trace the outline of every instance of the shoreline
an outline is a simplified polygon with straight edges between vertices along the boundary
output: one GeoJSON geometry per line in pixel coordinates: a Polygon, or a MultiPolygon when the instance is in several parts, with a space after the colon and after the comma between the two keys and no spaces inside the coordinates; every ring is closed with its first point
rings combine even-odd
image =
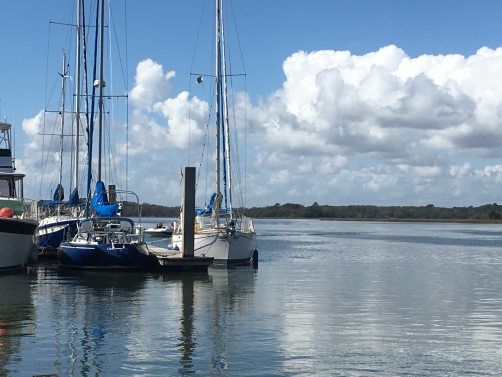
{"type": "MultiPolygon", "coordinates": [[[[295,220],[309,220],[332,221],[345,221],[374,222],[419,222],[442,223],[461,223],[484,224],[502,224],[502,219],[495,220],[473,219],[423,219],[401,218],[315,218],[293,217],[259,217],[252,219],[255,220],[263,219],[272,220],[276,219],[295,220]]],[[[147,216],[142,216],[142,219],[159,219],[174,218],[176,217],[147,216]]]]}
{"type": "Polygon", "coordinates": [[[386,222],[420,222],[443,223],[462,223],[485,224],[502,224],[502,219],[496,220],[470,219],[419,219],[401,218],[403,219],[395,218],[321,218],[318,220],[325,221],[363,221],[386,222]]]}

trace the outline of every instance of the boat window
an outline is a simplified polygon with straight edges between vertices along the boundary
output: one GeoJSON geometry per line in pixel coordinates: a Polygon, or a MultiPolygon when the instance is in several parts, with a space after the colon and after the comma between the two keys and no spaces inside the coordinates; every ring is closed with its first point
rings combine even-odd
{"type": "Polygon", "coordinates": [[[7,197],[16,197],[15,192],[15,187],[13,179],[10,177],[0,177],[0,196],[7,197]]]}

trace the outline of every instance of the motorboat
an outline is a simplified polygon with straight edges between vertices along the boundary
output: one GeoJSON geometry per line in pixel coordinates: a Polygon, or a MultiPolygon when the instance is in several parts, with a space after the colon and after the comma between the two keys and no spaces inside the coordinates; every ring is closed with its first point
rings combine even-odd
{"type": "Polygon", "coordinates": [[[36,258],[37,254],[36,244],[34,242],[34,234],[39,222],[31,218],[36,210],[35,202],[26,201],[24,198],[23,182],[24,174],[14,173],[15,169],[12,157],[11,148],[11,125],[7,123],[0,123],[0,273],[19,271],[27,264],[30,257],[36,258]]]}
{"type": "Polygon", "coordinates": [[[155,227],[151,228],[145,229],[145,233],[151,235],[149,236],[158,237],[171,237],[173,233],[174,229],[174,223],[169,226],[164,226],[163,223],[157,223],[155,227]]]}

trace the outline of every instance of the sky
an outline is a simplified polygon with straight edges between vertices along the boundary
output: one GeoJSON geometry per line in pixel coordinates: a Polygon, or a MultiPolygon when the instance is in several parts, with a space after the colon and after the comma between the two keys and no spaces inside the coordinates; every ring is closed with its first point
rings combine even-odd
{"type": "MultiPolygon", "coordinates": [[[[502,30],[502,3],[497,1],[348,1],[227,1],[226,39],[233,73],[247,75],[233,77],[231,124],[239,161],[241,193],[235,187],[234,197],[240,196],[247,207],[289,203],[343,205],[406,205],[467,206],[498,202],[502,178],[502,30]]],[[[190,164],[198,169],[197,205],[204,205],[214,188],[213,175],[214,136],[209,77],[199,86],[190,72],[212,74],[213,24],[213,1],[156,1],[110,0],[107,10],[106,74],[107,95],[128,95],[128,106],[123,96],[106,102],[107,133],[104,141],[105,183],[117,183],[137,193],[141,202],[175,206],[181,202],[180,170],[190,164]]],[[[14,125],[17,170],[26,174],[25,196],[35,199],[48,198],[55,186],[59,145],[56,137],[41,134],[58,133],[58,115],[43,110],[57,110],[60,102],[62,49],[67,53],[70,66],[67,87],[71,94],[74,84],[74,28],[49,22],[75,23],[75,0],[18,1],[1,4],[0,45],[0,116],[14,125]]],[[[64,177],[69,194],[71,138],[65,138],[64,177]]],[[[85,147],[82,143],[80,157],[80,182],[85,183],[85,147]]],[[[89,22],[94,24],[91,11],[96,1],[86,0],[89,22]]],[[[88,42],[91,49],[94,45],[92,32],[88,42]]],[[[72,96],[68,93],[67,102],[71,108],[72,96]]]]}

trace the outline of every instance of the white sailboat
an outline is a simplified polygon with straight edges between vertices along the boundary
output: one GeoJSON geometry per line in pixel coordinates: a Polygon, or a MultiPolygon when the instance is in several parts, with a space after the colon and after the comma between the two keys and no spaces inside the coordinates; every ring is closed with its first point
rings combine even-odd
{"type": "Polygon", "coordinates": [[[12,157],[11,138],[11,124],[0,122],[0,273],[11,272],[18,270],[25,266],[31,254],[34,250],[36,255],[36,246],[34,242],[34,235],[38,222],[29,218],[24,199],[23,180],[24,174],[15,173],[12,157]]]}
{"type": "MultiPolygon", "coordinates": [[[[67,71],[66,62],[66,54],[63,53],[63,70],[61,75],[62,79],[61,116],[59,163],[59,180],[52,201],[44,201],[39,210],[39,218],[40,222],[36,233],[38,246],[42,251],[46,249],[57,249],[62,242],[72,238],[77,233],[77,225],[79,219],[78,174],[78,145],[75,145],[76,154],[75,159],[76,168],[74,172],[75,178],[74,182],[75,187],[68,201],[64,201],[63,174],[63,170],[65,118],[66,112],[65,108],[66,86],[67,71]]],[[[77,89],[76,98],[77,108],[80,100],[79,87],[80,89],[79,75],[77,74],[77,89]]],[[[78,56],[77,54],[77,73],[80,71],[78,56]]],[[[77,135],[78,129],[79,111],[77,111],[77,135]]]]}
{"type": "MultiPolygon", "coordinates": [[[[252,220],[237,213],[232,205],[232,171],[230,151],[230,138],[227,93],[227,73],[225,51],[223,4],[221,0],[216,0],[215,6],[216,22],[215,34],[216,56],[215,88],[216,92],[216,170],[215,191],[208,206],[203,209],[196,210],[194,241],[195,256],[213,257],[216,263],[240,263],[249,261],[254,253],[257,238],[252,220]],[[223,182],[223,193],[221,188],[223,182]]],[[[182,248],[182,230],[178,227],[173,234],[171,248],[182,248]]],[[[183,224],[180,220],[177,224],[183,224]]]]}

